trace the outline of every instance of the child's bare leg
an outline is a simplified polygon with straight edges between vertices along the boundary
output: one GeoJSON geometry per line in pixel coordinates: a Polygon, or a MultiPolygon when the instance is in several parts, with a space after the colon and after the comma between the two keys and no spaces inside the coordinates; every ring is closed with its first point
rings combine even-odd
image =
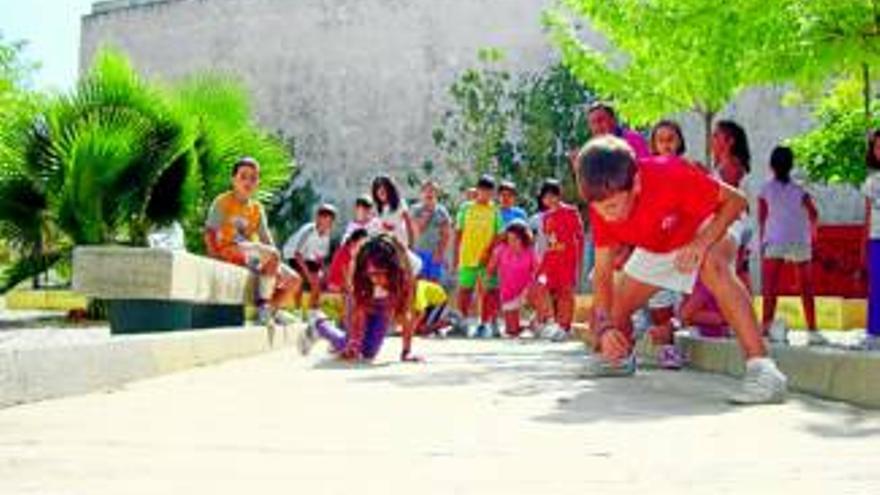
{"type": "Polygon", "coordinates": [[[763,265],[763,278],[762,282],[763,286],[763,296],[762,313],[763,333],[766,333],[775,316],[777,303],[777,290],[779,277],[783,266],[783,261],[776,259],[765,259],[763,265]]]}
{"type": "Polygon", "coordinates": [[[278,281],[274,294],[271,301],[271,305],[276,308],[281,307],[292,300],[293,296],[300,288],[302,281],[298,274],[288,266],[282,263],[278,267],[277,275],[278,281]]]}
{"type": "Polygon", "coordinates": [[[636,310],[644,306],[650,298],[658,289],[657,287],[643,283],[625,274],[622,274],[615,288],[611,314],[611,321],[615,328],[622,332],[629,342],[631,348],[634,342],[632,323],[631,317],[636,310]]]}
{"type": "Polygon", "coordinates": [[[726,242],[719,242],[710,247],[699,273],[700,278],[715,298],[723,316],[735,333],[747,360],[753,358],[766,356],[766,349],[761,337],[756,316],[748,293],[741,281],[735,274],[733,264],[734,254],[726,242]]]}
{"type": "Polygon", "coordinates": [[[802,306],[809,331],[817,331],[814,291],[811,266],[809,262],[797,263],[797,270],[801,292],[802,306]]]}
{"type": "Polygon", "coordinates": [[[319,305],[321,293],[320,278],[316,275],[310,275],[310,286],[309,309],[317,309],[319,305]]]}

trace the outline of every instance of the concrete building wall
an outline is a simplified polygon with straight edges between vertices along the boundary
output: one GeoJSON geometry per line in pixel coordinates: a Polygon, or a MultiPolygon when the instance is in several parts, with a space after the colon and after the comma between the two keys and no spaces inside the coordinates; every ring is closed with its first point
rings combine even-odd
{"type": "MultiPolygon", "coordinates": [[[[298,158],[326,197],[345,203],[365,187],[373,174],[381,169],[397,174],[434,153],[431,132],[445,105],[447,87],[463,69],[475,65],[478,48],[499,47],[507,53],[507,63],[512,71],[540,68],[554,61],[557,56],[541,30],[540,15],[547,0],[118,0],[96,4],[94,12],[82,20],[81,67],[87,67],[100,44],[108,42],[126,51],[143,73],[174,79],[196,70],[213,69],[238,73],[253,93],[256,113],[261,124],[295,136],[298,143],[298,158]]],[[[739,120],[748,130],[755,162],[750,191],[763,181],[770,149],[781,139],[803,131],[810,125],[806,109],[780,107],[778,90],[752,90],[739,97],[722,116],[739,120]]],[[[821,200],[824,218],[835,221],[846,220],[850,210],[859,211],[844,194],[835,193],[821,200]]],[[[700,121],[684,117],[689,148],[699,154],[704,148],[700,121]]]]}

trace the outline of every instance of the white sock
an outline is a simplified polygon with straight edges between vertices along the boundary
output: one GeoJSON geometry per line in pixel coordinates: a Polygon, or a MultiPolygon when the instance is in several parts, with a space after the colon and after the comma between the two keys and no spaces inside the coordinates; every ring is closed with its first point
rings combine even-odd
{"type": "Polygon", "coordinates": [[[273,294],[275,289],[276,281],[276,276],[260,275],[258,283],[258,294],[261,299],[267,301],[271,300],[273,294]]]}

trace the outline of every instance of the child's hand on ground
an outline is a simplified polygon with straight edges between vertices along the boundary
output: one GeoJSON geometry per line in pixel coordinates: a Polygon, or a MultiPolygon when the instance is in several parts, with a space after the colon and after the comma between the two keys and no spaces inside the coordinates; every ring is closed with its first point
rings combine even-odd
{"type": "Polygon", "coordinates": [[[629,341],[622,332],[614,328],[607,330],[601,334],[599,342],[599,348],[600,352],[605,359],[616,363],[626,358],[630,351],[629,341]]]}
{"type": "Polygon", "coordinates": [[[340,352],[338,356],[340,360],[348,362],[355,362],[360,360],[361,358],[360,352],[353,348],[349,347],[340,352]]]}

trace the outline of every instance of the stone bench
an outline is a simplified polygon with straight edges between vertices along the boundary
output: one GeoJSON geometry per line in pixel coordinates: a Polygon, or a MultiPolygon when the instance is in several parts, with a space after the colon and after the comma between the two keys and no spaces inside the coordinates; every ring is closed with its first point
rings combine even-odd
{"type": "Polygon", "coordinates": [[[244,325],[245,307],[252,298],[255,278],[251,272],[244,268],[187,252],[159,249],[116,246],[85,246],[76,248],[73,255],[73,288],[84,295],[106,301],[111,330],[114,334],[244,325]]]}

